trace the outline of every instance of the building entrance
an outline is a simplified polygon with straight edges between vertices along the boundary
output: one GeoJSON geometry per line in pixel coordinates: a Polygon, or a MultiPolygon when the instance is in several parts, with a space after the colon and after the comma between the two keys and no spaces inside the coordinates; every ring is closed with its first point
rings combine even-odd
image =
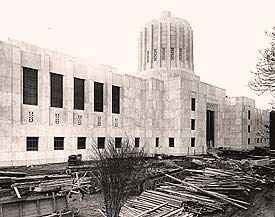
{"type": "Polygon", "coordinates": [[[214,147],[214,134],[215,136],[214,132],[215,128],[214,130],[214,122],[215,124],[214,116],[215,112],[210,110],[207,110],[206,115],[207,115],[206,120],[206,138],[207,148],[211,148],[214,147]]]}

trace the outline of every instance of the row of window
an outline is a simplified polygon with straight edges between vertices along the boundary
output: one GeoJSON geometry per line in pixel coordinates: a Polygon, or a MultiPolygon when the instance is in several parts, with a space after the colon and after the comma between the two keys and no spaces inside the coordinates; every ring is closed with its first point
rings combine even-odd
{"type": "MultiPolygon", "coordinates": [[[[259,138],[255,138],[255,143],[263,143],[263,139],[265,143],[267,139],[265,138],[261,138],[257,137],[259,138]]],[[[250,142],[251,144],[251,140],[249,137],[247,141],[249,146],[250,142]]]]}
{"type": "MultiPolygon", "coordinates": [[[[29,68],[23,67],[23,104],[34,105],[38,105],[38,70],[29,68]]],[[[54,73],[50,73],[50,106],[52,107],[63,108],[63,75],[58,74],[54,73]]],[[[85,94],[85,79],[75,78],[74,76],[74,109],[79,110],[84,110],[85,94]]],[[[94,111],[99,112],[103,112],[104,84],[98,82],[94,82],[94,111]]],[[[120,87],[112,85],[112,113],[120,114],[120,87]]]]}
{"type": "MultiPolygon", "coordinates": [[[[170,49],[170,58],[171,60],[175,60],[175,49],[176,48],[172,47],[170,49]]],[[[161,60],[165,60],[166,54],[166,48],[162,48],[161,51],[161,60]]],[[[182,61],[183,59],[183,48],[179,48],[179,60],[182,61]]],[[[157,48],[153,49],[153,61],[157,61],[157,49],[155,49],[157,48]]],[[[150,59],[150,53],[148,50],[146,53],[146,62],[149,63],[150,59]]]]}
{"type": "MultiPolygon", "coordinates": [[[[39,137],[27,137],[26,140],[26,150],[29,151],[38,151],[39,137]]],[[[64,150],[64,137],[54,137],[54,150],[64,150]]],[[[86,137],[78,137],[77,140],[77,149],[86,149],[86,137]]],[[[104,149],[105,147],[105,137],[98,137],[97,140],[97,145],[99,149],[104,149]]],[[[122,137],[116,137],[115,140],[115,148],[121,148],[122,137]]],[[[140,146],[140,138],[138,137],[136,137],[134,143],[135,147],[139,148],[138,147],[140,146]]],[[[173,147],[175,146],[174,141],[175,143],[174,138],[169,138],[169,147],[173,147]]],[[[191,147],[195,147],[195,138],[192,137],[191,140],[191,147]]],[[[155,141],[155,146],[158,147],[159,147],[159,138],[157,137],[155,141]]]]}

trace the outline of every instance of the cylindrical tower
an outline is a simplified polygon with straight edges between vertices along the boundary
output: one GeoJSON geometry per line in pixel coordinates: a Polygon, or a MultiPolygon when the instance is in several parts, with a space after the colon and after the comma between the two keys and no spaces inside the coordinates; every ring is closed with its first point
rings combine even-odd
{"type": "Polygon", "coordinates": [[[179,18],[171,17],[171,13],[168,11],[163,11],[160,19],[153,20],[145,24],[140,32],[139,39],[138,67],[138,72],[141,73],[146,71],[157,70],[183,70],[187,72],[193,73],[194,68],[193,63],[193,32],[191,27],[189,23],[184,20],[179,18]]]}

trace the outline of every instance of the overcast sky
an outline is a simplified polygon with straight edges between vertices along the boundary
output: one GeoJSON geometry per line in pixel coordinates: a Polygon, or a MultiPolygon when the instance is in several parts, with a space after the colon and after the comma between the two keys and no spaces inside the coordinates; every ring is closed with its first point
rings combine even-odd
{"type": "Polygon", "coordinates": [[[258,108],[267,108],[270,98],[267,94],[259,97],[249,89],[247,84],[251,78],[250,71],[255,70],[258,56],[258,50],[268,45],[264,32],[272,29],[275,25],[275,1],[261,0],[262,1],[234,0],[227,1],[221,0],[128,0],[9,0],[0,0],[0,40],[5,41],[8,37],[78,56],[95,59],[97,62],[116,67],[119,73],[124,73],[136,75],[137,71],[137,45],[138,33],[143,24],[152,19],[160,17],[161,11],[170,10],[173,16],[183,18],[191,24],[194,32],[194,60],[195,72],[203,81],[226,89],[228,96],[245,96],[255,98],[258,108]]]}

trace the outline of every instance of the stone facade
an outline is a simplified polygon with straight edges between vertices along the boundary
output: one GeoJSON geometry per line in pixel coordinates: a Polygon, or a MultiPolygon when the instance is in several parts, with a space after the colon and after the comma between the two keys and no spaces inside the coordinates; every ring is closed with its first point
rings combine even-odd
{"type": "Polygon", "coordinates": [[[194,73],[193,58],[193,33],[189,24],[181,19],[171,17],[169,12],[164,12],[161,18],[147,23],[140,33],[139,50],[139,70],[138,77],[134,76],[117,74],[115,69],[111,67],[94,63],[42,48],[16,41],[0,42],[0,166],[50,163],[66,161],[68,156],[72,154],[82,154],[84,159],[88,159],[93,155],[92,144],[96,143],[98,137],[122,137],[126,135],[132,139],[139,138],[140,145],[150,154],[185,155],[204,154],[208,147],[222,147],[236,149],[251,149],[257,146],[267,146],[267,141],[259,138],[259,132],[263,130],[263,126],[269,119],[269,113],[255,108],[254,100],[243,97],[227,97],[224,89],[201,82],[199,77],[194,73]],[[38,70],[38,105],[23,104],[23,67],[34,69],[38,70]],[[63,104],[61,108],[51,107],[51,90],[50,73],[55,73],[63,76],[63,104]],[[84,110],[74,109],[74,78],[85,79],[85,89],[84,110]],[[94,112],[94,82],[99,82],[103,84],[103,112],[94,112]],[[120,113],[112,113],[112,85],[120,87],[120,113]],[[26,144],[27,137],[38,137],[38,150],[27,151],[26,144]],[[64,150],[54,150],[54,137],[64,137],[64,150]],[[86,137],[86,149],[78,149],[77,142],[79,137],[86,137]],[[165,59],[161,59],[161,48],[166,48],[165,59]]]}

